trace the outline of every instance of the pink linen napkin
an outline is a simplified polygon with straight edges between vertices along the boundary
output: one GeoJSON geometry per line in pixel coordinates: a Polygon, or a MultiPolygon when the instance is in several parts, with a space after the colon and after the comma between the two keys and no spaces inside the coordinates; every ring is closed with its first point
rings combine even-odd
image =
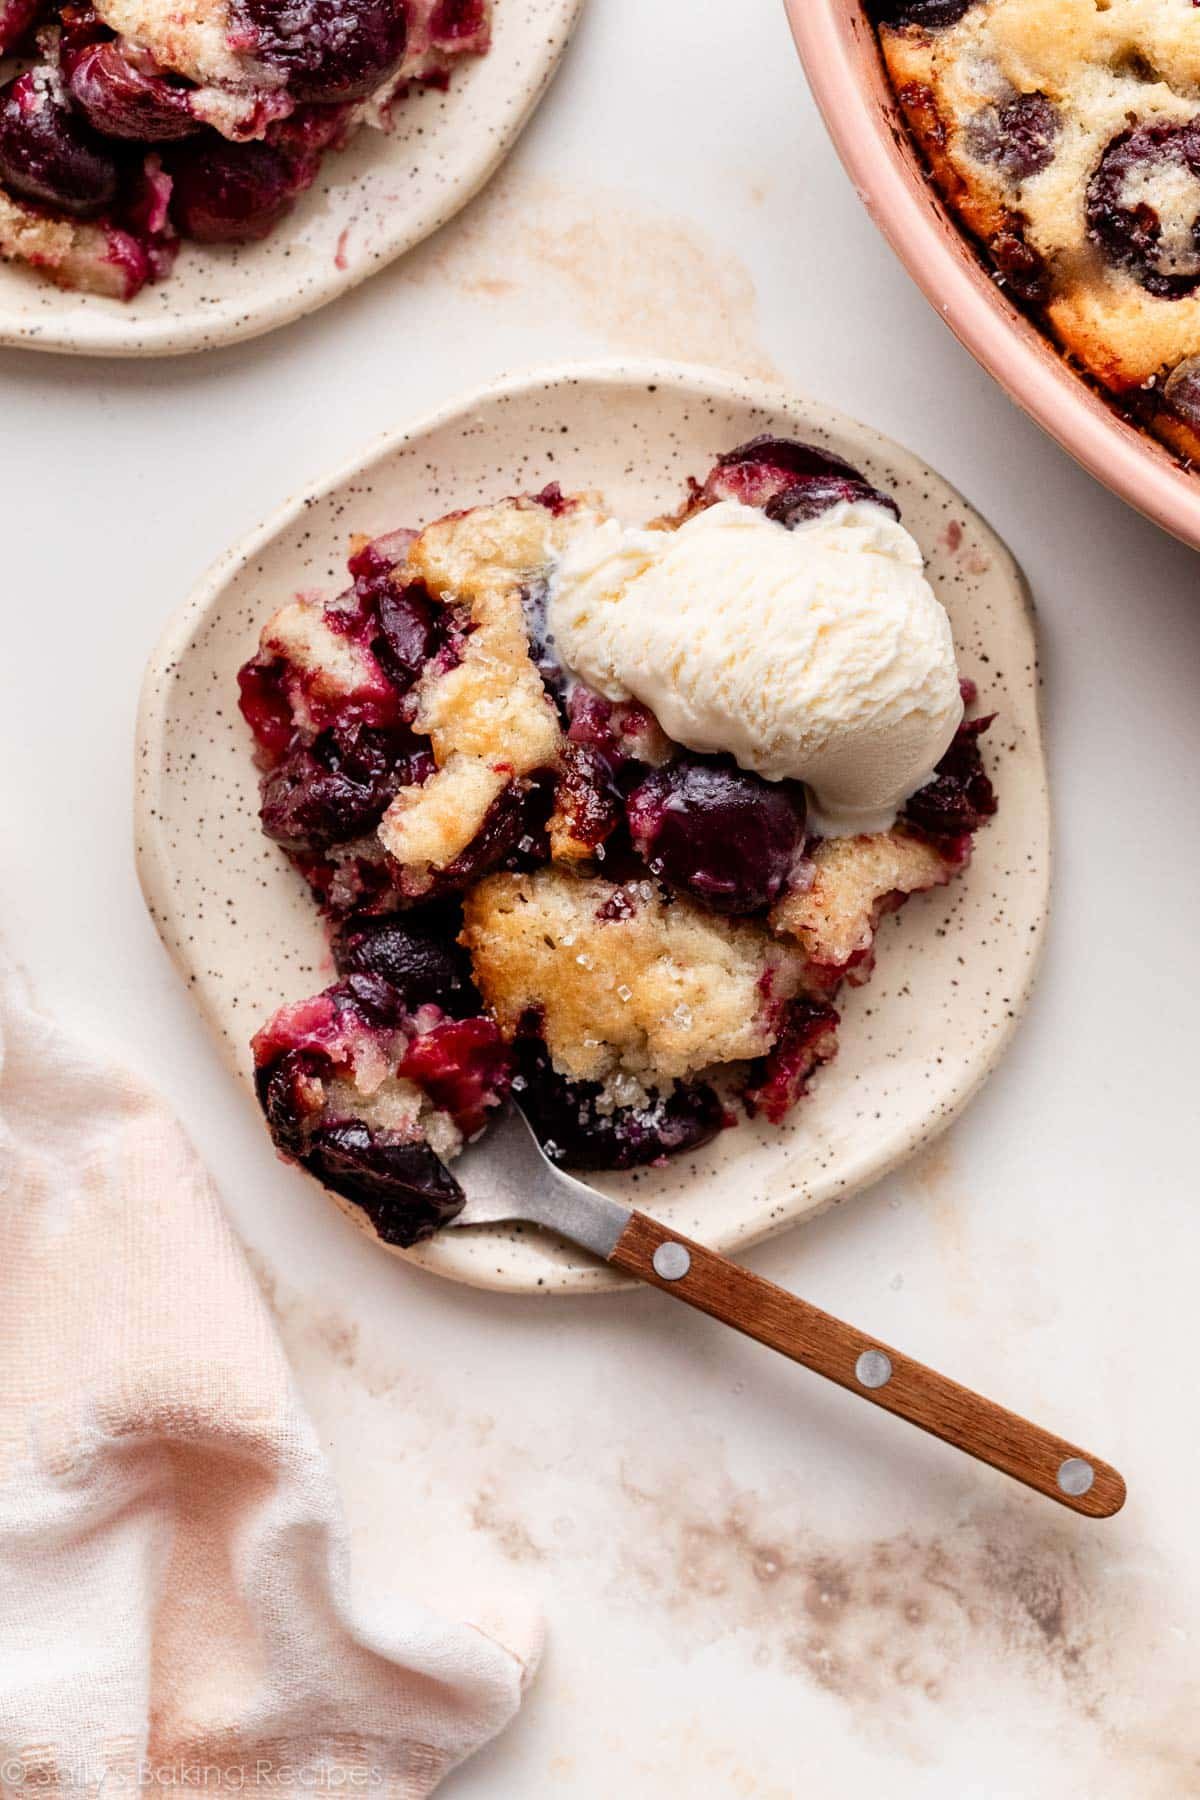
{"type": "Polygon", "coordinates": [[[369,1625],[348,1609],[343,1529],[330,1475],[296,1395],[270,1318],[205,1172],[167,1107],[128,1074],[85,1051],[30,1007],[23,983],[0,953],[0,1793],[24,1796],[142,1787],[266,1788],[285,1797],[360,1790],[387,1800],[421,1796],[512,1717],[539,1652],[537,1624],[510,1628],[511,1643],[391,1597],[369,1625]]]}

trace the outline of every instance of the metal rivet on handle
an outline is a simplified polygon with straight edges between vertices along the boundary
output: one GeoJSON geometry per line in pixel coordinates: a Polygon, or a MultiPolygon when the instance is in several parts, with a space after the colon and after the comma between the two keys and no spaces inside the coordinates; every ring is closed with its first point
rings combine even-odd
{"type": "Polygon", "coordinates": [[[855,1372],[860,1384],[869,1389],[882,1388],[891,1378],[893,1371],[890,1359],[885,1352],[872,1348],[860,1354],[855,1366],[855,1372]]]}
{"type": "Polygon", "coordinates": [[[1088,1493],[1094,1484],[1095,1472],[1091,1464],[1079,1457],[1070,1457],[1062,1462],[1057,1473],[1057,1484],[1062,1492],[1071,1497],[1080,1497],[1088,1493]]]}
{"type": "Polygon", "coordinates": [[[666,1241],[658,1245],[653,1254],[652,1263],[655,1272],[661,1279],[672,1281],[680,1279],[687,1274],[690,1267],[690,1254],[686,1247],[678,1242],[666,1241]]]}

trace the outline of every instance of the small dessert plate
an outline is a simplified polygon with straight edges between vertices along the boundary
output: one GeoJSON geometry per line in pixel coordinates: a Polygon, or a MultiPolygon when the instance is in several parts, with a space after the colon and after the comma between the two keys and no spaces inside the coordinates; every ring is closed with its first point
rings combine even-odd
{"type": "Polygon", "coordinates": [[[474,196],[510,150],[556,69],[584,0],[496,0],[491,49],[456,65],[445,89],[416,87],[397,103],[389,131],[361,128],[343,151],[327,155],[317,182],[265,241],[236,248],[184,243],[172,273],[127,302],[59,288],[21,264],[0,264],[0,344],[67,353],[132,357],[190,352],[251,338],[311,312],[370,276],[440,227],[474,196]]]}
{"type": "MultiPolygon", "coordinates": [[[[902,447],[831,410],[761,385],[683,366],[599,363],[507,377],[393,436],[282,510],[216,566],[170,625],[145,674],[138,730],[136,821],[139,876],[156,927],[247,1092],[251,1087],[250,1035],[281,1003],[305,997],[333,976],[321,924],[305,886],[259,829],[251,739],[236,707],[236,669],[255,649],[264,618],[295,591],[337,592],[351,534],[373,535],[557,480],[566,489],[600,489],[613,510],[634,523],[676,506],[689,474],[703,474],[718,453],[765,431],[825,444],[895,496],[952,622],[962,673],[979,681],[981,707],[1000,715],[985,744],[1001,810],[978,835],[972,866],[949,887],[916,897],[881,927],[876,974],[864,989],[843,991],[840,1050],[782,1128],[745,1120],[702,1150],[648,1170],[599,1178],[603,1189],[718,1250],[738,1250],[849,1196],[927,1143],[961,1110],[1004,1051],[1029,994],[1049,905],[1050,819],[1039,715],[1035,634],[1028,591],[1010,552],[950,485],[902,447]]],[[[424,1267],[463,1282],[527,1292],[610,1288],[622,1279],[568,1244],[511,1223],[447,1231],[406,1254],[424,1267]]]]}

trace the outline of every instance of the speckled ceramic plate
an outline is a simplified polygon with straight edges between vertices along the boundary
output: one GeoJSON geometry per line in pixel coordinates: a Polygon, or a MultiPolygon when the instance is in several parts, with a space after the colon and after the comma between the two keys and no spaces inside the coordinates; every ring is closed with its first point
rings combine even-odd
{"type": "Polygon", "coordinates": [[[583,0],[496,0],[492,48],[483,58],[467,58],[453,72],[447,90],[415,89],[397,105],[391,130],[361,129],[344,151],[326,157],[320,178],[276,231],[261,244],[232,248],[184,245],[171,276],[127,303],[59,289],[20,264],[0,264],[0,344],[79,354],[122,356],[164,355],[210,348],[257,335],[309,313],[365,279],[443,225],[478,191],[512,146],[554,73],[583,0]]]}
{"type": "MultiPolygon", "coordinates": [[[[338,591],[351,533],[374,534],[558,479],[565,488],[600,488],[615,511],[636,522],[676,505],[688,474],[702,476],[718,452],[763,431],[794,433],[831,447],[896,496],[953,623],[961,667],[1001,716],[986,743],[1001,802],[966,874],[948,888],[917,898],[881,928],[877,971],[868,988],[846,992],[839,1054],[783,1129],[745,1122],[702,1151],[655,1170],[605,1178],[603,1186],[724,1251],[744,1247],[852,1194],[938,1134],[970,1098],[1005,1048],[1028,994],[1047,912],[1050,864],[1048,797],[1039,722],[1035,635],[1027,588],[1008,550],[951,486],[903,448],[832,411],[763,386],[685,367],[599,364],[507,378],[390,438],[279,513],[217,566],[171,624],[146,673],[139,723],[136,848],[144,893],[158,929],[243,1083],[251,1085],[250,1035],[281,1002],[305,996],[333,977],[320,921],[301,881],[260,833],[249,737],[235,705],[235,676],[268,613],[296,590],[338,591]]],[[[535,1230],[508,1226],[450,1230],[409,1255],[449,1278],[522,1292],[614,1286],[610,1271],[535,1230]]]]}

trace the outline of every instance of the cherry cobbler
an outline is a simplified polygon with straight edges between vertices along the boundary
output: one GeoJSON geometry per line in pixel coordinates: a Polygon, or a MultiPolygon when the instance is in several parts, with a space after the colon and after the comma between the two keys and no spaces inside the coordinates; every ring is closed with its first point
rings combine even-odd
{"type": "MultiPolygon", "coordinates": [[[[922,728],[936,731],[936,762],[883,817],[834,827],[835,771],[816,698],[791,721],[825,786],[763,775],[730,753],[684,746],[641,699],[598,690],[563,661],[583,618],[615,620],[596,597],[614,567],[667,583],[688,618],[684,553],[696,545],[702,573],[729,552],[761,559],[745,607],[796,594],[778,572],[796,551],[818,608],[843,604],[861,560],[877,585],[888,545],[901,556],[891,586],[915,607],[938,609],[892,501],[835,458],[810,446],[763,437],[724,455],[677,513],[635,532],[606,517],[595,498],[548,488],[355,545],[347,591],[327,602],[299,596],[274,613],[238,680],[261,771],[261,825],[307,882],[327,921],[337,980],[317,996],[284,1007],[253,1039],[257,1090],[276,1145],[367,1216],[385,1242],[409,1246],[455,1215],[464,1198],[447,1165],[514,1091],[552,1158],[583,1169],[624,1169],[702,1145],[744,1110],[778,1125],[836,1046],[839,987],[868,979],[881,916],[965,869],[975,831],[996,807],[979,748],[987,717],[966,718],[950,646],[948,701],[933,676],[946,667],[941,635],[922,665],[922,728]]],[[[861,733],[894,716],[915,650],[894,650],[860,669],[838,730],[861,733]]],[[[712,627],[709,688],[735,711],[740,654],[730,665],[712,627]]],[[[678,660],[675,692],[690,695],[693,741],[703,729],[701,689],[678,660]]],[[[872,586],[866,629],[888,603],[872,586]]],[[[784,754],[764,722],[761,756],[784,754]]],[[[823,647],[837,630],[831,610],[817,635],[823,647]]],[[[873,738],[868,780],[883,781],[873,738]]],[[[834,676],[820,675],[828,712],[834,676]]]]}
{"type": "Polygon", "coordinates": [[[1188,0],[865,0],[877,21],[883,55],[894,89],[940,189],[966,226],[983,242],[1001,283],[1038,315],[1065,350],[1132,415],[1190,460],[1200,454],[1200,11],[1188,0]]]}
{"type": "Polygon", "coordinates": [[[126,300],[169,272],[181,237],[207,244],[242,244],[266,237],[316,178],[325,150],[340,146],[360,123],[381,124],[410,83],[443,83],[456,60],[488,49],[491,0],[105,0],[64,5],[40,0],[0,0],[0,55],[17,57],[16,71],[0,90],[0,256],[24,261],[60,284],[126,300]]]}

